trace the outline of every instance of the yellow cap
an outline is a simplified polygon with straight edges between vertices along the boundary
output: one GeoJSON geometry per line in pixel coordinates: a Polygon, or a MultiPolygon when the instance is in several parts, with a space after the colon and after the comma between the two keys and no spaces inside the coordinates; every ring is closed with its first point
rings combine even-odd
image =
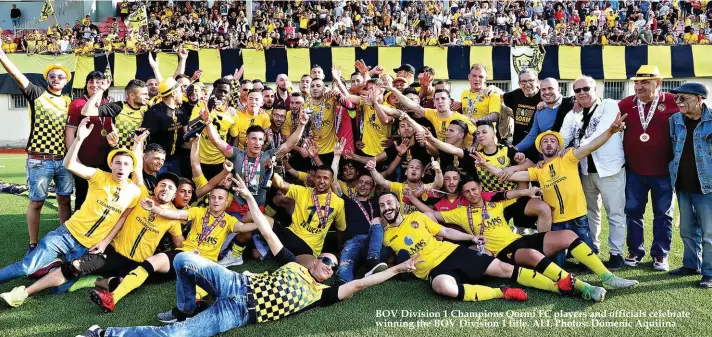
{"type": "Polygon", "coordinates": [[[114,157],[119,154],[123,155],[126,154],[130,156],[132,158],[133,162],[133,167],[132,172],[136,170],[137,164],[137,159],[134,153],[131,151],[127,149],[123,148],[119,148],[119,149],[112,150],[107,157],[107,163],[111,168],[111,163],[114,157]]]}
{"type": "Polygon", "coordinates": [[[637,72],[635,76],[630,79],[634,81],[647,80],[661,80],[664,78],[660,74],[659,68],[654,65],[642,65],[637,72]]]}
{"type": "Polygon", "coordinates": [[[71,73],[68,68],[60,64],[52,64],[45,67],[43,75],[44,75],[44,79],[47,80],[48,75],[51,70],[55,69],[59,69],[63,71],[66,74],[67,78],[67,82],[71,81],[72,76],[71,73]]]}
{"type": "Polygon", "coordinates": [[[562,136],[557,132],[549,130],[538,135],[535,141],[535,145],[538,152],[543,153],[541,149],[541,141],[545,136],[549,135],[553,135],[557,138],[560,148],[563,148],[564,144],[564,142],[562,136]]]}
{"type": "Polygon", "coordinates": [[[176,81],[172,78],[169,78],[164,80],[158,85],[159,96],[164,97],[170,94],[174,91],[179,87],[176,81]]]}

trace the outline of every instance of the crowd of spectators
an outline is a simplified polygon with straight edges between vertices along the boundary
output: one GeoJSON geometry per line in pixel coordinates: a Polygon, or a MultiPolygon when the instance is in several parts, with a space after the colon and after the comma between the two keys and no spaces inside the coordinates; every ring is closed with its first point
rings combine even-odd
{"type": "Polygon", "coordinates": [[[712,8],[707,1],[634,1],[630,0],[604,1],[519,1],[503,0],[481,1],[452,0],[438,1],[406,1],[384,0],[362,1],[333,0],[329,1],[252,1],[252,23],[248,19],[246,1],[150,1],[148,5],[148,25],[135,30],[123,22],[142,2],[120,3],[117,9],[117,18],[109,19],[102,30],[87,18],[69,25],[5,37],[3,48],[6,52],[51,53],[73,52],[87,54],[105,51],[117,51],[138,53],[156,49],[167,50],[209,48],[247,48],[262,49],[280,47],[383,46],[520,45],[572,45],[709,44],[712,36],[709,23],[712,18],[712,8]]]}

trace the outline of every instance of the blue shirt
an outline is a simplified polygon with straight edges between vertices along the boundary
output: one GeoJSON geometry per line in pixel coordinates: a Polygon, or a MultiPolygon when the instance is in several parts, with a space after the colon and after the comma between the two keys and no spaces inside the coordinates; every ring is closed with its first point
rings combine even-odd
{"type": "Polygon", "coordinates": [[[553,127],[560,105],[555,108],[550,108],[548,107],[542,110],[537,111],[534,116],[534,120],[530,131],[527,135],[516,147],[519,152],[524,152],[533,147],[537,136],[541,133],[549,130],[553,127]]]}
{"type": "Polygon", "coordinates": [[[387,36],[383,38],[385,45],[390,46],[394,46],[395,44],[395,37],[393,36],[387,36]]]}

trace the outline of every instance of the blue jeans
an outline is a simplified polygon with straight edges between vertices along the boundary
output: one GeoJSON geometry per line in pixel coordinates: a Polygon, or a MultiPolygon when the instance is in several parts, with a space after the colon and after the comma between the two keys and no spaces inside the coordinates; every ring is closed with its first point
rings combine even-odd
{"type": "Polygon", "coordinates": [[[712,277],[712,194],[693,194],[678,191],[677,194],[680,213],[680,233],[683,243],[683,266],[692,269],[701,269],[703,276],[712,277]]]}
{"type": "Polygon", "coordinates": [[[626,198],[625,210],[627,221],[627,242],[629,254],[641,258],[645,256],[644,239],[644,224],[643,219],[648,200],[648,192],[651,196],[653,213],[653,241],[649,254],[654,258],[667,257],[672,242],[672,223],[674,208],[672,200],[673,192],[670,176],[643,176],[628,170],[625,190],[626,198]]]}
{"type": "MultiPolygon", "coordinates": [[[[579,238],[593,250],[598,253],[594,247],[589,227],[587,214],[580,217],[566,221],[555,223],[552,224],[551,231],[564,230],[571,230],[577,234],[579,238]]],[[[566,250],[562,250],[555,255],[553,259],[554,263],[560,266],[564,265],[566,258],[566,250]]]]}
{"type": "MultiPolygon", "coordinates": [[[[234,240],[237,235],[237,233],[229,233],[226,238],[221,247],[218,257],[218,261],[225,257],[230,250],[232,244],[234,240]]],[[[239,213],[235,212],[226,212],[230,215],[237,218],[241,222],[243,218],[243,215],[239,213]]]]}
{"type": "Polygon", "coordinates": [[[20,22],[20,18],[13,18],[11,19],[13,26],[14,27],[19,26],[20,22]]]}
{"type": "Polygon", "coordinates": [[[357,265],[365,256],[368,261],[379,262],[388,257],[382,258],[382,250],[384,230],[382,225],[370,225],[369,234],[365,234],[357,235],[345,242],[341,255],[341,261],[337,273],[339,280],[344,283],[349,282],[354,280],[357,265]]]}
{"type": "Polygon", "coordinates": [[[247,281],[247,277],[229,270],[196,254],[188,253],[180,253],[175,258],[173,263],[177,276],[176,290],[177,300],[177,308],[183,313],[192,313],[196,308],[196,286],[201,287],[216,299],[215,303],[199,314],[182,322],[159,327],[147,326],[120,328],[106,328],[105,337],[118,336],[212,336],[249,324],[247,281]]]}
{"type": "Polygon", "coordinates": [[[73,174],[63,166],[63,160],[49,160],[27,159],[26,164],[27,183],[29,188],[29,197],[31,201],[44,201],[48,195],[48,191],[51,181],[55,180],[56,194],[62,196],[70,196],[73,192],[73,174]]]}
{"type": "Polygon", "coordinates": [[[34,273],[39,269],[47,265],[60,255],[65,255],[67,260],[71,260],[80,257],[86,253],[87,249],[73,237],[64,224],[62,224],[56,229],[48,233],[38,242],[38,246],[21,260],[0,270],[0,285],[11,280],[34,273]]]}

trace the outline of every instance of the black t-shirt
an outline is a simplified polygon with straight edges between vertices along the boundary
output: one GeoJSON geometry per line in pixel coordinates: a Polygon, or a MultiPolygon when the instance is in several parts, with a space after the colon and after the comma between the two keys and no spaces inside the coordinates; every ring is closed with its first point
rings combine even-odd
{"type": "MultiPolygon", "coordinates": [[[[406,180],[405,172],[407,168],[408,164],[411,159],[418,159],[426,166],[429,162],[431,157],[424,146],[422,146],[416,141],[409,149],[408,151],[401,159],[400,165],[401,169],[401,176],[400,183],[406,180]]],[[[388,165],[395,159],[398,153],[395,145],[385,149],[385,152],[387,157],[386,161],[388,165]]]]}
{"type": "Polygon", "coordinates": [[[348,225],[345,234],[345,240],[348,240],[357,235],[368,234],[371,224],[357,203],[360,203],[368,215],[372,219],[380,216],[380,210],[377,196],[372,198],[371,198],[366,201],[357,201],[357,199],[345,197],[344,200],[345,213],[348,220],[348,225]]]}
{"type": "Polygon", "coordinates": [[[460,173],[463,176],[477,177],[475,161],[469,155],[469,151],[466,149],[464,149],[464,155],[462,159],[454,155],[441,151],[439,151],[439,156],[441,169],[444,171],[450,166],[454,166],[460,173]]]}
{"type": "Polygon", "coordinates": [[[531,129],[537,105],[542,101],[541,96],[537,91],[537,94],[531,97],[526,97],[521,89],[517,89],[515,90],[504,94],[503,101],[506,106],[513,110],[514,118],[514,125],[513,144],[518,144],[524,139],[531,129]]]}
{"type": "Polygon", "coordinates": [[[697,171],[693,137],[694,130],[698,125],[702,119],[693,120],[685,117],[683,117],[687,133],[685,140],[683,151],[681,155],[678,171],[678,177],[676,183],[676,187],[679,191],[687,193],[701,193],[701,187],[697,171]]]}
{"type": "Polygon", "coordinates": [[[148,143],[155,143],[161,145],[166,151],[166,160],[172,160],[176,154],[176,150],[178,146],[179,133],[181,126],[179,118],[183,113],[180,108],[172,109],[168,107],[165,103],[161,102],[153,106],[146,112],[142,123],[142,127],[148,129],[150,133],[148,143]]]}
{"type": "Polygon", "coordinates": [[[143,182],[145,186],[149,192],[149,194],[153,195],[153,192],[157,183],[157,173],[155,174],[150,174],[143,170],[143,182]]]}

